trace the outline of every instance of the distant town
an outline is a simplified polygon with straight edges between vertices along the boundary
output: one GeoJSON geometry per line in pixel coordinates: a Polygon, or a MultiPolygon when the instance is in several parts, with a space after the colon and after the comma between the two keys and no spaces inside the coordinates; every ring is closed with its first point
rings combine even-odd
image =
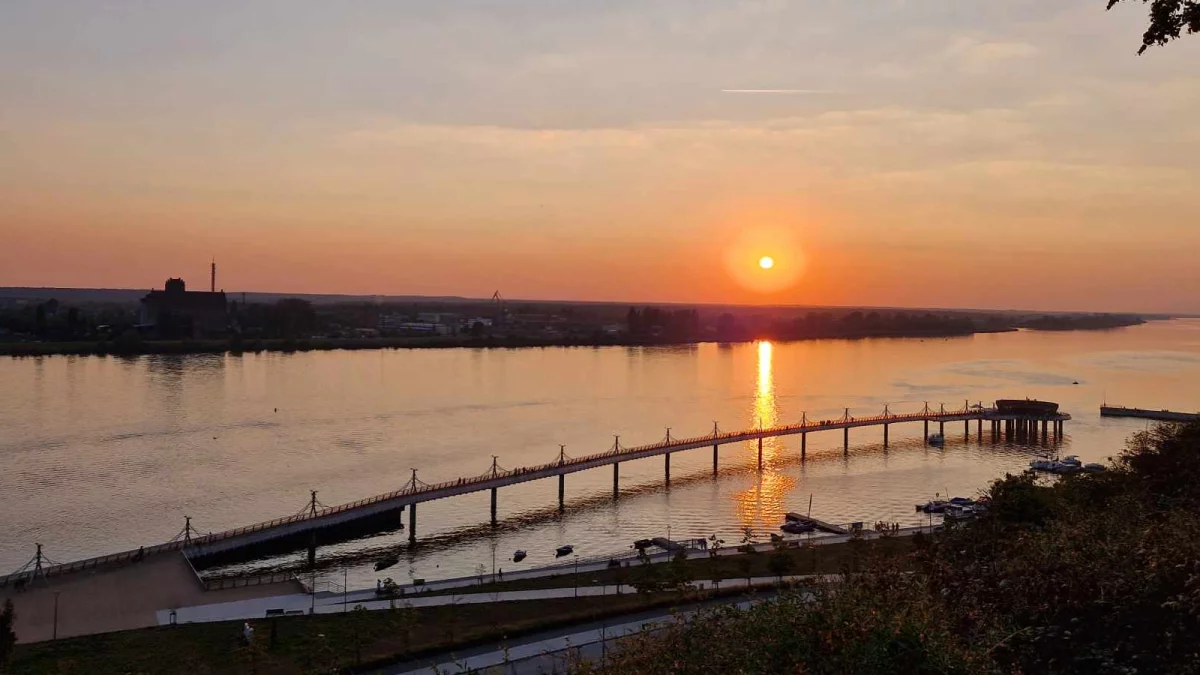
{"type": "Polygon", "coordinates": [[[947,337],[1022,329],[1043,330],[1107,329],[1138,324],[1164,316],[1140,315],[922,309],[655,305],[507,300],[498,291],[483,299],[409,297],[296,296],[217,291],[214,266],[207,290],[195,290],[179,277],[166,280],[161,289],[142,291],[91,289],[0,289],[0,354],[16,355],[63,354],[108,354],[271,351],[408,347],[642,345],[836,338],[907,337],[947,337]]]}

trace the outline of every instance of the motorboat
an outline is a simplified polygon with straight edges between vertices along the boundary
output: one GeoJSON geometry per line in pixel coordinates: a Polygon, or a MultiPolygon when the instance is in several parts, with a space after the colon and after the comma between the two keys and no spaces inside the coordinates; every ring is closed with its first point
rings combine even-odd
{"type": "Polygon", "coordinates": [[[1087,463],[1082,466],[1082,471],[1090,473],[1098,473],[1107,470],[1107,468],[1105,465],[1098,463],[1087,463]]]}
{"type": "Polygon", "coordinates": [[[519,563],[527,557],[527,552],[523,550],[517,550],[514,554],[512,559],[514,563],[519,563]]]}
{"type": "Polygon", "coordinates": [[[1030,462],[1030,468],[1036,471],[1040,471],[1057,474],[1071,474],[1076,473],[1082,470],[1079,460],[1072,455],[1065,460],[1058,460],[1046,458],[1037,459],[1030,462]]]}
{"type": "Polygon", "coordinates": [[[394,555],[378,559],[374,565],[374,570],[378,572],[379,571],[385,570],[399,563],[399,557],[394,555]]]}
{"type": "Polygon", "coordinates": [[[944,500],[933,500],[923,505],[917,505],[915,510],[930,514],[939,513],[943,513],[950,504],[951,503],[944,500]]]}
{"type": "Polygon", "coordinates": [[[929,436],[927,440],[929,444],[933,445],[938,446],[944,445],[945,441],[944,435],[940,433],[934,433],[929,436]]]}
{"type": "Polygon", "coordinates": [[[962,506],[950,505],[945,510],[943,515],[945,520],[952,521],[963,521],[970,520],[976,517],[977,513],[975,507],[971,506],[962,506]]]}
{"type": "Polygon", "coordinates": [[[1055,460],[1048,458],[1040,458],[1030,462],[1029,467],[1036,471],[1042,471],[1053,472],[1062,465],[1055,460]]]}
{"type": "Polygon", "coordinates": [[[963,497],[954,497],[949,500],[950,504],[954,506],[974,506],[976,502],[974,499],[967,498],[963,497]]]}
{"type": "Polygon", "coordinates": [[[557,548],[556,551],[556,558],[559,558],[570,555],[575,551],[573,545],[565,545],[557,548]]]}
{"type": "Polygon", "coordinates": [[[790,534],[803,534],[815,531],[817,529],[815,524],[810,522],[804,522],[793,520],[789,520],[779,528],[784,532],[790,534]]]}
{"type": "Polygon", "coordinates": [[[1064,464],[1076,466],[1082,466],[1082,463],[1077,456],[1071,455],[1059,460],[1064,464]]]}
{"type": "Polygon", "coordinates": [[[633,547],[637,550],[642,551],[654,545],[653,541],[650,539],[639,539],[634,542],[633,547]]]}

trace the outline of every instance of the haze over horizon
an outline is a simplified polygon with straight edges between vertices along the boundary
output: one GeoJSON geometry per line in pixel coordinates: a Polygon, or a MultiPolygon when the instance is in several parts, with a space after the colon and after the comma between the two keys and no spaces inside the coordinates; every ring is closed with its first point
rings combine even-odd
{"type": "Polygon", "coordinates": [[[527,299],[1196,313],[1200,199],[1200,75],[1200,40],[1186,40],[1136,56],[1146,17],[1141,2],[1104,10],[1105,0],[958,2],[947,0],[891,0],[870,5],[829,0],[540,2],[364,3],[342,8],[314,1],[53,3],[14,0],[0,8],[0,286],[148,288],[180,275],[194,288],[207,288],[207,262],[216,256],[224,289],[277,289],[281,292],[485,297],[498,287],[505,296],[527,299]]]}

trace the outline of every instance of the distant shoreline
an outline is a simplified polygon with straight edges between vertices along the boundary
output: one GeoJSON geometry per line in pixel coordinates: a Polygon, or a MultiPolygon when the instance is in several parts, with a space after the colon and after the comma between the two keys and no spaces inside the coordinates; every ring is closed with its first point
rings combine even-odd
{"type": "Polygon", "coordinates": [[[1145,320],[1125,321],[1119,323],[1029,326],[1015,327],[981,328],[968,331],[865,331],[855,334],[786,337],[766,335],[725,340],[712,339],[682,340],[622,337],[608,339],[586,338],[543,338],[519,336],[450,336],[359,338],[240,339],[41,342],[0,343],[0,356],[21,357],[52,356],[125,356],[179,354],[202,354],[287,353],[314,351],[405,349],[450,349],[454,348],[507,349],[559,347],[676,347],[709,343],[738,344],[765,340],[782,343],[822,340],[903,339],[931,339],[965,337],[980,334],[1016,332],[1023,329],[1038,332],[1057,332],[1106,330],[1144,324],[1145,320]]]}
{"type": "Polygon", "coordinates": [[[998,328],[959,332],[905,333],[887,332],[856,335],[781,338],[768,336],[731,340],[706,339],[685,341],[619,338],[604,340],[588,338],[556,338],[445,336],[429,337],[269,339],[247,340],[193,340],[122,342],[90,341],[66,342],[29,342],[0,344],[0,356],[21,357],[52,356],[124,356],[182,354],[236,354],[268,352],[282,353],[347,350],[484,348],[509,349],[559,347],[676,347],[709,343],[737,344],[767,340],[780,343],[819,340],[902,339],[931,339],[965,337],[977,334],[1016,332],[1017,328],[998,328]]]}

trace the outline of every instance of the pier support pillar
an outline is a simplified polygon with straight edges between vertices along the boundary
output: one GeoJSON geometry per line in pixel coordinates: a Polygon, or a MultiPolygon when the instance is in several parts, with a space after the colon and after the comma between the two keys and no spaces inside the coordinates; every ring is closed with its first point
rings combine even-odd
{"type": "Polygon", "coordinates": [[[939,433],[944,439],[945,433],[945,422],[943,421],[939,421],[939,433]]]}
{"type": "Polygon", "coordinates": [[[928,445],[929,440],[929,422],[927,418],[923,423],[924,427],[923,437],[925,445],[928,445]]]}
{"type": "Polygon", "coordinates": [[[801,458],[803,462],[806,458],[807,432],[802,432],[801,437],[801,458]]]}
{"type": "Polygon", "coordinates": [[[313,531],[311,535],[307,552],[308,554],[308,563],[310,569],[315,567],[317,542],[316,537],[316,531],[313,531]]]}
{"type": "Polygon", "coordinates": [[[965,437],[969,439],[969,420],[964,420],[964,431],[965,437]]]}
{"type": "Polygon", "coordinates": [[[491,488],[491,502],[490,506],[491,524],[494,528],[497,524],[497,510],[498,488],[491,488]]]}
{"type": "Polygon", "coordinates": [[[409,513],[409,541],[411,545],[416,542],[416,519],[417,507],[416,503],[408,505],[409,513]]]}
{"type": "Polygon", "coordinates": [[[563,513],[565,509],[565,474],[560,474],[558,477],[558,507],[559,513],[563,513]]]}
{"type": "Polygon", "coordinates": [[[889,440],[889,425],[885,423],[883,426],[883,443],[885,448],[889,447],[888,446],[889,440]]]}
{"type": "Polygon", "coordinates": [[[1049,427],[1049,421],[1042,421],[1042,442],[1044,443],[1048,441],[1049,427]]]}
{"type": "Polygon", "coordinates": [[[614,499],[617,499],[619,495],[619,463],[613,463],[613,495],[614,499]]]}
{"type": "Polygon", "coordinates": [[[844,454],[848,454],[849,431],[848,427],[844,429],[844,454]]]}
{"type": "Polygon", "coordinates": [[[714,444],[713,449],[713,475],[715,478],[718,474],[718,453],[719,445],[714,444]]]}
{"type": "Polygon", "coordinates": [[[978,421],[977,428],[977,437],[979,441],[982,441],[982,423],[983,421],[981,417],[978,421]]]}
{"type": "Polygon", "coordinates": [[[761,473],[763,466],[763,439],[759,437],[758,442],[758,469],[761,473]]]}

